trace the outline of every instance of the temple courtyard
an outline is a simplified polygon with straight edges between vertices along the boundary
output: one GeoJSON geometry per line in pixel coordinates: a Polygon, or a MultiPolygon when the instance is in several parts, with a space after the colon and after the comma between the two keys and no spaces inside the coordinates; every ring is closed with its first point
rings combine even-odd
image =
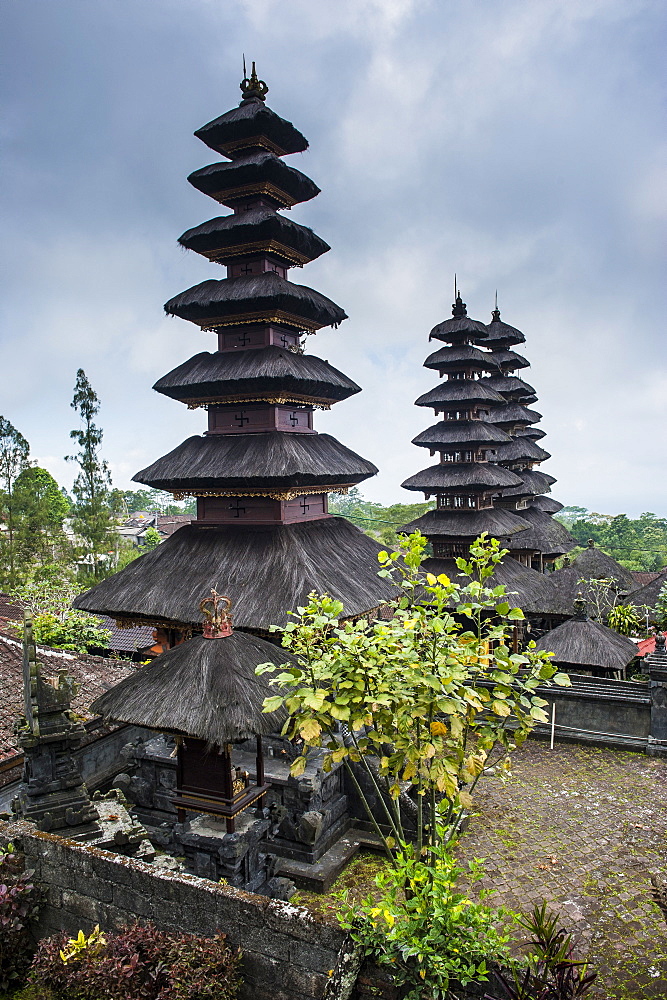
{"type": "MultiPolygon", "coordinates": [[[[503,787],[500,779],[490,778],[480,785],[476,801],[477,811],[459,845],[461,859],[483,858],[487,877],[478,886],[490,891],[489,904],[526,912],[543,900],[562,914],[563,922],[577,935],[579,957],[587,958],[599,975],[592,994],[598,1000],[663,1000],[667,993],[667,762],[640,754],[561,743],[551,751],[547,743],[531,740],[515,754],[512,776],[503,787]],[[655,902],[663,899],[664,911],[655,902]]],[[[364,895],[379,864],[374,857],[362,856],[345,871],[332,891],[346,886],[355,894],[364,895]]],[[[301,892],[295,900],[317,909],[330,908],[332,901],[301,892]]]]}

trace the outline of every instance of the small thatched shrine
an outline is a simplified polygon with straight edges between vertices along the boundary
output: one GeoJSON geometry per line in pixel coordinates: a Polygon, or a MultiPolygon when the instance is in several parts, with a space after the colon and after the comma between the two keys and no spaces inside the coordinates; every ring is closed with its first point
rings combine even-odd
{"type": "Polygon", "coordinates": [[[554,653],[553,661],[561,670],[579,673],[583,671],[598,677],[613,677],[617,679],[625,679],[627,667],[637,655],[637,647],[631,640],[602,624],[589,618],[587,611],[587,603],[580,593],[574,604],[574,617],[543,635],[537,642],[537,648],[554,653]]]}

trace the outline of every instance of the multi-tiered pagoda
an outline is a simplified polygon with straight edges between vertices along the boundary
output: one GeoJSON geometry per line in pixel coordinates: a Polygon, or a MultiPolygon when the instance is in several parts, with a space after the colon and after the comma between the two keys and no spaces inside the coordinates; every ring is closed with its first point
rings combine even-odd
{"type": "Polygon", "coordinates": [[[524,405],[536,399],[533,389],[511,373],[528,363],[507,349],[509,343],[521,342],[523,335],[502,323],[503,331],[493,325],[500,322],[499,312],[490,326],[468,317],[465,305],[457,293],[452,317],[433,328],[429,338],[447,344],[426,359],[425,367],[439,371],[441,383],[420,397],[415,404],[433,408],[440,420],[412,440],[416,446],[428,448],[432,457],[437,453],[440,461],[403,482],[405,489],[423,492],[427,500],[434,496],[437,507],[405,526],[405,530],[421,529],[433,546],[433,557],[426,566],[434,572],[456,572],[453,559],[467,555],[471,542],[483,532],[498,539],[520,559],[506,558],[494,573],[497,583],[505,582],[525,611],[547,616],[561,613],[557,596],[547,577],[533,570],[531,557],[525,556],[521,538],[533,531],[534,525],[523,516],[529,497],[550,488],[551,477],[532,471],[532,463],[549,456],[525,433],[540,417],[524,405]],[[538,477],[540,489],[526,483],[532,477],[538,477]]]}
{"type": "Polygon", "coordinates": [[[494,424],[502,428],[512,439],[497,448],[494,460],[520,477],[520,485],[505,488],[496,499],[496,504],[517,512],[528,525],[528,530],[517,534],[509,544],[511,555],[521,563],[541,572],[552,568],[556,558],[572,549],[576,543],[564,527],[551,516],[563,507],[547,495],[556,479],[536,468],[551,455],[536,443],[546,435],[537,425],[542,415],[528,406],[538,400],[534,388],[515,374],[530,365],[524,358],[512,349],[526,341],[523,333],[501,320],[497,300],[484,344],[491,352],[489,360],[497,365],[496,373],[484,379],[485,383],[497,391],[504,399],[504,405],[496,410],[491,419],[494,424]]]}
{"type": "Polygon", "coordinates": [[[317,196],[319,188],[282,158],[307,149],[308,142],[297,129],[266,106],[267,85],[258,79],[254,72],[243,81],[241,105],[199,129],[194,135],[226,159],[201,168],[187,178],[193,186],[232,211],[186,232],[178,242],[226,269],[226,277],[204,281],[174,297],[164,306],[167,314],[189,321],[217,338],[217,351],[198,353],[159,380],[153,388],[185,405],[208,410],[208,430],[189,439],[133,477],[144,485],[197,499],[197,518],[155,549],[77,599],[77,607],[130,622],[151,622],[169,632],[172,641],[200,624],[199,603],[213,588],[231,595],[236,626],[260,632],[285,623],[288,615],[312,590],[329,593],[343,602],[345,615],[353,616],[374,608],[391,595],[391,587],[377,576],[377,544],[346,520],[328,515],[327,493],[343,492],[378,472],[375,466],[314,426],[314,413],[361,391],[353,381],[326,362],[303,352],[303,336],[346,320],[345,311],[321,293],[289,280],[288,272],[319,257],[330,248],[313,231],[289,219],[282,211],[317,196]]]}

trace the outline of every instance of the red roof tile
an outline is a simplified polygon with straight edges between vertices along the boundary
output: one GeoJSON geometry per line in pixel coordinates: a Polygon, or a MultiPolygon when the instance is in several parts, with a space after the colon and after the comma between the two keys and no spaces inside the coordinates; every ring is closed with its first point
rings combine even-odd
{"type": "MultiPolygon", "coordinates": [[[[38,645],[37,653],[44,677],[57,677],[59,671],[65,669],[81,686],[72,706],[77,713],[87,719],[93,718],[88,708],[94,699],[126,677],[136,669],[130,662],[62,651],[38,645]]],[[[0,762],[22,751],[12,730],[17,719],[23,715],[23,687],[22,642],[0,631],[0,762]]]]}

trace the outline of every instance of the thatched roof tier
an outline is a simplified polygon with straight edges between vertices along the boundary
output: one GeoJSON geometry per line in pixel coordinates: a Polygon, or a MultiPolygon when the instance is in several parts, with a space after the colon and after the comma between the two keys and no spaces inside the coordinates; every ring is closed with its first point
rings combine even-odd
{"type": "Polygon", "coordinates": [[[492,355],[468,344],[457,344],[442,348],[428,356],[424,363],[424,367],[442,371],[458,370],[468,366],[480,371],[497,371],[498,366],[494,361],[492,355]]]}
{"type": "Polygon", "coordinates": [[[249,149],[265,149],[279,156],[304,151],[308,148],[308,143],[304,136],[288,121],[279,117],[259,99],[242,100],[240,106],[229,111],[198,129],[194,134],[209,147],[232,159],[246,155],[249,149]]]}
{"type": "Polygon", "coordinates": [[[522,460],[539,462],[544,461],[551,457],[549,453],[537,445],[531,438],[524,436],[518,436],[507,444],[501,445],[496,449],[495,461],[501,462],[522,461],[522,460]]]}
{"type": "Polygon", "coordinates": [[[496,406],[504,405],[504,399],[499,393],[485,385],[481,381],[469,379],[456,379],[444,381],[429,391],[423,394],[415,401],[415,405],[429,407],[453,406],[484,404],[496,406]]]}
{"type": "Polygon", "coordinates": [[[327,434],[302,434],[273,431],[250,434],[195,436],[189,438],[171,452],[134,476],[134,480],[152,488],[182,492],[196,490],[235,489],[240,488],[276,490],[281,488],[322,486],[323,492],[330,486],[357,484],[377,473],[377,468],[327,434]]]}
{"type": "Polygon", "coordinates": [[[421,432],[411,441],[415,445],[432,448],[436,450],[442,445],[466,445],[470,446],[493,445],[497,443],[504,443],[511,439],[501,429],[492,425],[485,421],[475,420],[464,420],[460,421],[441,421],[421,432]]]}
{"type": "Polygon", "coordinates": [[[499,310],[495,309],[492,314],[492,322],[486,327],[487,333],[487,338],[484,343],[492,349],[496,348],[505,349],[510,346],[519,344],[525,342],[525,337],[523,333],[517,329],[501,321],[499,310]]]}
{"type": "Polygon", "coordinates": [[[494,488],[500,488],[521,484],[521,479],[516,474],[500,466],[487,463],[446,463],[432,466],[412,476],[402,483],[402,487],[409,490],[433,492],[464,489],[485,491],[494,488]]]}
{"type": "MultiPolygon", "coordinates": [[[[551,575],[543,574],[525,566],[509,556],[505,556],[501,563],[497,564],[491,577],[484,581],[486,587],[493,587],[503,584],[507,589],[507,599],[510,604],[521,607],[525,613],[540,614],[571,614],[571,604],[565,607],[560,596],[551,583],[551,575]]],[[[455,581],[461,576],[454,560],[435,558],[429,558],[422,565],[423,570],[437,575],[444,573],[455,581]]]]}
{"type": "Polygon", "coordinates": [[[505,350],[496,348],[490,354],[491,359],[504,371],[509,372],[530,367],[530,363],[521,355],[509,350],[505,350]]]}
{"type": "Polygon", "coordinates": [[[235,159],[231,162],[218,162],[202,168],[189,175],[188,180],[195,188],[222,204],[232,208],[240,199],[255,195],[271,198],[277,206],[290,207],[313,198],[321,191],[311,179],[270,152],[263,151],[235,159]]]}
{"type": "Polygon", "coordinates": [[[542,429],[535,426],[522,427],[517,429],[516,433],[517,437],[521,436],[537,440],[543,439],[546,435],[546,432],[542,429]]]}
{"type": "Polygon", "coordinates": [[[94,703],[94,711],[108,720],[199,738],[217,746],[279,731],[288,715],[284,709],[271,713],[262,713],[263,700],[276,694],[276,688],[270,686],[268,675],[255,675],[255,667],[266,662],[286,663],[287,653],[261,638],[236,630],[229,636],[215,640],[197,636],[167,651],[99,697],[94,703]]]}
{"type": "Polygon", "coordinates": [[[268,253],[286,262],[288,266],[305,264],[317,258],[331,248],[310,229],[298,224],[269,208],[256,208],[239,214],[217,217],[185,232],[177,241],[184,247],[200,254],[212,261],[224,264],[253,253],[268,253]]]}
{"type": "Polygon", "coordinates": [[[496,410],[492,412],[488,419],[492,423],[500,425],[523,424],[533,424],[540,420],[542,415],[536,411],[523,406],[518,403],[510,402],[501,409],[496,410]]]}
{"type": "Polygon", "coordinates": [[[256,349],[231,352],[200,353],[160,378],[153,387],[157,391],[182,402],[199,401],[234,402],[238,400],[305,401],[326,405],[345,399],[361,390],[357,384],[327,362],[311,355],[299,354],[274,345],[256,349]]]}
{"type": "Polygon", "coordinates": [[[487,334],[487,328],[482,322],[476,321],[466,315],[461,316],[455,316],[438,324],[430,331],[429,340],[434,339],[461,345],[467,341],[485,341],[487,334]]]}
{"type": "Polygon", "coordinates": [[[482,382],[497,391],[505,398],[515,400],[520,403],[526,404],[537,400],[535,389],[523,380],[515,376],[499,374],[501,375],[492,375],[484,378],[482,382]]]}
{"type": "Polygon", "coordinates": [[[610,671],[621,671],[637,656],[637,648],[631,640],[607,627],[588,618],[575,617],[541,636],[536,643],[536,649],[554,652],[553,662],[559,666],[568,669],[576,668],[603,669],[610,671]]]}
{"type": "Polygon", "coordinates": [[[554,519],[551,515],[532,506],[530,506],[520,511],[521,518],[531,524],[529,530],[520,534],[516,541],[516,547],[521,549],[536,550],[547,556],[560,556],[576,547],[577,543],[564,526],[554,519]]]}
{"type": "Polygon", "coordinates": [[[401,530],[408,532],[418,530],[433,539],[442,536],[460,538],[469,538],[473,540],[485,531],[492,537],[507,538],[525,530],[529,525],[518,515],[501,508],[487,508],[479,511],[437,509],[429,511],[405,525],[401,530]]]}
{"type": "Polygon", "coordinates": [[[587,579],[607,579],[612,578],[618,581],[624,590],[632,590],[636,588],[636,583],[630,571],[626,569],[612,557],[598,548],[590,541],[588,547],[578,554],[571,565],[579,572],[580,577],[587,579]]]}
{"type": "Polygon", "coordinates": [[[638,588],[633,591],[625,603],[640,608],[648,607],[655,609],[661,589],[667,582],[667,567],[653,580],[647,584],[638,588]]]}
{"type": "Polygon", "coordinates": [[[557,513],[563,509],[564,505],[552,498],[547,496],[537,496],[531,501],[531,506],[546,513],[551,514],[557,513]]]}
{"type": "Polygon", "coordinates": [[[511,487],[503,491],[503,496],[513,496],[540,495],[550,492],[551,485],[556,482],[555,478],[539,470],[526,469],[522,469],[518,472],[524,485],[520,488],[511,487]]]}
{"type": "Polygon", "coordinates": [[[309,287],[295,284],[273,272],[220,280],[208,280],[190,288],[171,299],[164,306],[165,312],[198,324],[204,329],[251,322],[272,322],[303,330],[313,331],[326,326],[337,326],[347,317],[344,311],[327,297],[309,287]]]}
{"type": "Polygon", "coordinates": [[[395,587],[377,575],[377,555],[382,546],[341,516],[301,523],[253,527],[240,525],[206,528],[187,524],[152,551],[140,557],[75,600],[75,607],[124,619],[200,625],[199,601],[213,588],[231,595],[234,602],[234,626],[266,631],[271,625],[285,626],[289,612],[306,603],[309,592],[328,593],[343,603],[345,616],[358,616],[397,596],[395,587]]]}

